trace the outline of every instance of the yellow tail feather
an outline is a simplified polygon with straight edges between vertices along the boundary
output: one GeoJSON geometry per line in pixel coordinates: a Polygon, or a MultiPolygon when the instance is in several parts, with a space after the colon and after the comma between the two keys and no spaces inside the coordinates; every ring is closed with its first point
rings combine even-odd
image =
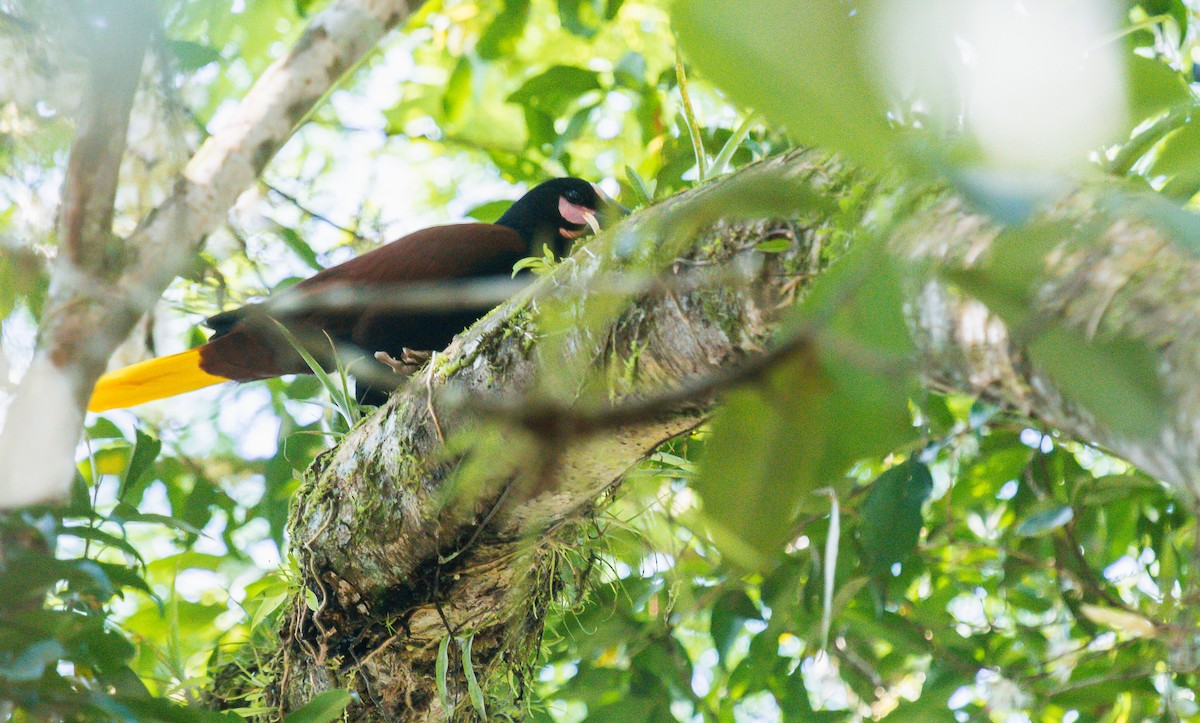
{"type": "Polygon", "coordinates": [[[148,360],[105,374],[98,380],[88,404],[88,411],[96,412],[128,407],[194,390],[227,381],[227,378],[210,374],[200,368],[200,347],[174,355],[148,360]]]}

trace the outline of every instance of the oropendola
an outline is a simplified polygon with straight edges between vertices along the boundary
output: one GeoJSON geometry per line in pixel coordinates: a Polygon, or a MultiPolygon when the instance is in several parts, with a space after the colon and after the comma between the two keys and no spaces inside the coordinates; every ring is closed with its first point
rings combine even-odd
{"type": "MultiPolygon", "coordinates": [[[[149,360],[102,375],[96,385],[87,408],[96,412],[140,404],[231,380],[242,382],[312,371],[292,344],[295,339],[324,365],[333,365],[330,341],[340,350],[356,349],[392,364],[389,357],[410,359],[410,350],[440,350],[489,308],[462,304],[451,310],[405,310],[376,301],[403,284],[453,283],[490,277],[509,277],[516,262],[548,246],[560,256],[573,240],[599,227],[597,216],[626,210],[606,196],[598,186],[576,178],[559,178],[539,184],[514,203],[495,224],[472,223],[437,226],[420,230],[339,265],[324,270],[267,299],[210,317],[205,323],[216,332],[206,344],[175,355],[149,360]],[[339,290],[352,294],[353,303],[326,307],[319,299],[339,290]],[[291,331],[292,341],[281,331],[280,326],[291,331]]],[[[375,368],[366,373],[357,365],[359,400],[377,405],[386,399],[387,384],[379,384],[387,367],[365,356],[361,361],[375,368]]]]}

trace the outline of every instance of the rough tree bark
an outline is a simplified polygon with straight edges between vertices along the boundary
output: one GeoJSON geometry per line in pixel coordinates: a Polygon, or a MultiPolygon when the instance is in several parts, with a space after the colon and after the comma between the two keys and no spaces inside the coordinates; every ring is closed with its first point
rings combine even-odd
{"type": "MultiPolygon", "coordinates": [[[[313,466],[295,504],[290,533],[306,586],[318,602],[315,611],[298,595],[281,623],[281,637],[254,655],[269,701],[286,713],[328,688],[346,687],[359,694],[350,716],[357,720],[446,720],[434,675],[439,642],[448,635],[471,640],[473,669],[487,695],[490,713],[519,712],[547,612],[564,584],[555,563],[567,547],[585,546],[587,522],[628,470],[663,442],[702,423],[715,402],[708,380],[733,379],[729,370],[761,359],[792,295],[841,252],[833,216],[844,230],[847,208],[868,226],[895,190],[861,179],[835,159],[807,150],[761,163],[648,209],[587,245],[554,274],[496,311],[460,338],[430,371],[410,383],[313,466]],[[546,329],[535,312],[564,300],[578,310],[612,302],[613,273],[628,269],[662,269],[661,282],[642,287],[601,322],[546,329]],[[793,240],[784,254],[761,254],[755,243],[780,236],[793,240]],[[672,404],[652,403],[668,389],[672,404]],[[543,383],[551,366],[558,383],[543,383]]],[[[1118,192],[1114,185],[1099,181],[1043,210],[1043,217],[1068,221],[1044,263],[1045,282],[1038,295],[1040,317],[1097,335],[1118,334],[1145,342],[1161,360],[1161,377],[1171,408],[1156,434],[1135,438],[1108,428],[1086,410],[1067,401],[1053,380],[1031,365],[996,317],[945,282],[940,271],[970,267],[986,256],[999,228],[948,191],[931,191],[890,235],[890,251],[908,273],[906,312],[920,351],[915,362],[930,385],[986,397],[1130,459],[1194,500],[1200,413],[1200,262],[1163,230],[1134,218],[1109,220],[1094,209],[1096,194],[1118,192]],[[1101,243],[1071,230],[1091,223],[1106,224],[1101,243]]],[[[255,686],[228,664],[213,687],[215,705],[234,705],[255,686]]],[[[447,684],[454,719],[475,717],[461,666],[451,664],[447,684]]]]}

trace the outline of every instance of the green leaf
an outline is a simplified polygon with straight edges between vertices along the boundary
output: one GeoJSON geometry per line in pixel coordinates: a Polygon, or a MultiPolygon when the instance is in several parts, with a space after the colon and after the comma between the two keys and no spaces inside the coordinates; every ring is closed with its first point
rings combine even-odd
{"type": "Polygon", "coordinates": [[[547,275],[553,271],[556,266],[558,261],[551,246],[549,244],[542,246],[542,256],[532,256],[521,259],[514,264],[513,268],[512,277],[516,277],[519,272],[527,270],[539,276],[547,275]]]}
{"type": "Polygon", "coordinates": [[[530,0],[505,0],[503,9],[491,22],[480,38],[475,50],[483,60],[496,60],[513,54],[528,22],[530,7],[530,0]]]}
{"type": "Polygon", "coordinates": [[[763,567],[788,537],[800,496],[816,487],[817,483],[803,466],[801,449],[812,446],[799,443],[805,437],[818,441],[826,432],[824,418],[816,412],[828,397],[827,380],[815,375],[782,400],[755,390],[735,390],[727,395],[712,424],[712,436],[706,447],[702,469],[695,486],[702,500],[704,518],[716,527],[711,531],[719,547],[746,567],[763,567]]]}
{"type": "Polygon", "coordinates": [[[1068,505],[1054,504],[1050,506],[1024,518],[1017,524],[1014,531],[1017,535],[1025,537],[1032,537],[1046,534],[1064,526],[1074,518],[1074,510],[1068,505]]]}
{"type": "Polygon", "coordinates": [[[471,702],[476,712],[482,720],[487,720],[487,716],[484,695],[475,674],[471,658],[471,650],[474,634],[459,640],[462,647],[462,663],[471,702]]]}
{"type": "MultiPolygon", "coordinates": [[[[1183,0],[1139,0],[1135,4],[1139,6],[1150,16],[1168,16],[1168,18],[1157,18],[1155,19],[1173,21],[1178,29],[1187,27],[1190,14],[1188,6],[1183,0]]],[[[1165,21],[1164,25],[1169,27],[1170,23],[1165,21]]]]}
{"type": "Polygon", "coordinates": [[[466,215],[483,223],[495,223],[512,204],[512,200],[499,200],[489,202],[476,206],[468,211],[466,215]]]}
{"type": "Polygon", "coordinates": [[[147,567],[150,576],[160,576],[170,579],[183,570],[194,569],[214,571],[220,570],[226,561],[226,557],[190,551],[186,551],[150,562],[147,567]]]}
{"type": "Polygon", "coordinates": [[[328,723],[341,718],[343,712],[353,699],[347,690],[339,688],[322,692],[314,696],[308,703],[288,714],[284,719],[284,723],[328,723]]]}
{"type": "Polygon", "coordinates": [[[116,587],[102,564],[87,558],[58,561],[44,565],[44,570],[50,578],[57,576],[68,581],[71,590],[105,600],[113,596],[116,591],[116,587]]]}
{"type": "Polygon", "coordinates": [[[862,504],[859,534],[867,564],[872,574],[881,577],[889,576],[893,565],[904,561],[916,548],[923,523],[922,507],[932,492],[933,482],[929,469],[925,464],[911,458],[906,462],[895,466],[882,473],[871,485],[862,504]]]}
{"type": "Polygon", "coordinates": [[[1186,199],[1193,195],[1196,182],[1200,179],[1200,117],[1193,115],[1190,120],[1181,127],[1168,134],[1159,145],[1152,162],[1146,172],[1148,177],[1165,176],[1172,179],[1162,192],[1174,198],[1186,199]]]}
{"type": "Polygon", "coordinates": [[[295,229],[284,226],[277,227],[279,236],[284,243],[298,258],[315,271],[320,271],[324,268],[320,262],[316,253],[309,244],[295,229]]]}
{"type": "Polygon", "coordinates": [[[757,114],[749,114],[734,131],[714,159],[709,175],[711,177],[719,176],[727,171],[734,156],[755,125],[760,122],[757,114]]]}
{"type": "Polygon", "coordinates": [[[888,645],[904,655],[919,657],[928,655],[936,650],[932,642],[926,638],[921,626],[915,625],[912,618],[886,610],[879,611],[860,607],[841,612],[840,620],[851,627],[858,636],[874,640],[886,640],[888,645]]]}
{"type": "Polygon", "coordinates": [[[594,711],[589,707],[589,718],[596,721],[642,721],[658,723],[664,723],[675,720],[668,706],[669,697],[666,691],[651,690],[637,696],[625,698],[613,703],[596,707],[594,711]]]}
{"type": "Polygon", "coordinates": [[[62,636],[63,641],[69,648],[68,656],[77,660],[82,658],[102,669],[112,670],[124,667],[126,662],[134,655],[134,647],[123,635],[115,631],[105,629],[99,619],[93,619],[82,628],[62,636]]]}
{"type": "Polygon", "coordinates": [[[764,578],[760,588],[763,604],[774,609],[797,597],[798,591],[812,561],[798,559],[788,556],[764,578]]]}
{"type": "Polygon", "coordinates": [[[69,504],[64,510],[64,514],[85,517],[93,517],[96,513],[93,506],[90,488],[88,480],[77,470],[72,481],[69,504]]]}
{"type": "Polygon", "coordinates": [[[578,673],[572,678],[557,692],[557,696],[566,699],[577,700],[587,704],[589,709],[621,701],[628,693],[630,675],[627,671],[600,667],[593,667],[585,662],[580,665],[578,673]]]}
{"type": "Polygon", "coordinates": [[[119,549],[140,563],[145,563],[137,549],[132,546],[127,540],[94,527],[82,526],[65,526],[60,529],[60,535],[66,535],[97,542],[119,549]]]}
{"type": "Polygon", "coordinates": [[[592,38],[599,32],[601,21],[613,19],[623,4],[624,0],[558,0],[559,17],[563,27],[571,33],[584,38],[592,38]]]}
{"type": "Polygon", "coordinates": [[[448,632],[440,643],[436,660],[435,672],[436,682],[439,698],[446,713],[447,720],[451,719],[453,707],[449,697],[447,684],[448,664],[448,654],[451,636],[448,632]]]}
{"type": "Polygon", "coordinates": [[[792,320],[814,320],[832,312],[820,337],[820,360],[831,380],[835,394],[831,406],[825,410],[830,430],[854,430],[854,434],[830,433],[824,458],[819,460],[821,475],[827,480],[844,471],[853,461],[869,456],[881,456],[916,438],[908,403],[910,391],[917,388],[911,358],[915,352],[904,313],[905,297],[896,263],[872,240],[866,239],[832,267],[810,289],[809,296],[792,320]]]}
{"type": "Polygon", "coordinates": [[[138,522],[164,525],[188,534],[199,536],[203,534],[201,529],[183,520],[173,517],[152,513],[142,513],[127,502],[122,502],[116,506],[110,516],[116,522],[138,522]]]}
{"type": "Polygon", "coordinates": [[[15,682],[31,682],[39,679],[49,666],[56,664],[66,651],[58,640],[49,639],[35,642],[11,657],[7,652],[0,652],[0,679],[15,682]]]}
{"type": "Polygon", "coordinates": [[[879,71],[863,60],[864,28],[863,7],[852,9],[848,4],[823,0],[693,0],[673,4],[672,21],[682,47],[691,63],[731,97],[762,112],[771,122],[784,127],[800,142],[848,152],[864,165],[882,165],[893,142],[872,77],[879,71]]]}
{"type": "Polygon", "coordinates": [[[782,237],[780,238],[770,239],[760,242],[755,246],[756,250],[765,253],[778,253],[789,250],[793,245],[793,242],[787,238],[782,237]]]}
{"type": "Polygon", "coordinates": [[[557,132],[555,126],[555,117],[532,106],[526,105],[524,111],[526,130],[528,136],[527,145],[530,149],[536,149],[550,153],[557,138],[557,132]]]}
{"type": "Polygon", "coordinates": [[[91,439],[124,439],[124,432],[114,423],[110,420],[104,417],[98,417],[95,422],[86,428],[87,436],[91,439]]]}
{"type": "Polygon", "coordinates": [[[1200,215],[1182,206],[1177,202],[1155,193],[1131,193],[1126,190],[1105,195],[1101,200],[1101,208],[1114,220],[1135,217],[1155,226],[1177,247],[1194,256],[1200,256],[1200,215]]]}
{"type": "Polygon", "coordinates": [[[463,55],[457,62],[447,82],[442,101],[442,108],[447,125],[457,125],[463,118],[472,98],[472,87],[473,67],[470,57],[463,55]]]}
{"type": "Polygon", "coordinates": [[[1134,53],[1127,53],[1127,79],[1128,77],[1131,124],[1137,125],[1177,105],[1194,102],[1194,98],[1182,74],[1160,59],[1147,57],[1134,53]]]}
{"type": "Polygon", "coordinates": [[[631,167],[627,165],[625,168],[626,176],[629,183],[638,197],[636,206],[649,206],[653,201],[653,192],[642,177],[631,167]]]}
{"type": "Polygon", "coordinates": [[[713,605],[710,618],[710,633],[722,665],[726,664],[728,653],[747,620],[761,619],[761,614],[758,609],[742,589],[726,591],[713,605]]]}
{"type": "Polygon", "coordinates": [[[1169,489],[1162,482],[1141,474],[1133,475],[1121,474],[1085,479],[1079,490],[1079,503],[1084,506],[1109,504],[1142,499],[1164,501],[1169,498],[1169,489]]]}
{"type": "Polygon", "coordinates": [[[692,696],[691,682],[694,674],[686,649],[676,639],[669,635],[656,636],[635,655],[630,662],[630,670],[632,674],[631,692],[644,694],[654,690],[656,696],[664,703],[672,698],[678,699],[692,696]]]}
{"type": "Polygon", "coordinates": [[[619,59],[614,68],[614,77],[618,85],[637,90],[643,89],[646,84],[647,63],[645,57],[640,53],[633,51],[628,51],[619,59]]]}
{"type": "Polygon", "coordinates": [[[1168,401],[1158,377],[1159,358],[1143,342],[1122,338],[1088,340],[1082,331],[1055,326],[1045,330],[1028,345],[1029,356],[1038,369],[1048,374],[1068,398],[1084,407],[1114,432],[1146,439],[1153,437],[1165,425],[1168,401]]]}
{"type": "Polygon", "coordinates": [[[1059,321],[1043,321],[1035,317],[1035,294],[1045,275],[1045,259],[1065,242],[1098,243],[1105,224],[1094,224],[1079,229],[1064,222],[1054,221],[1005,230],[992,244],[987,262],[976,269],[951,271],[947,275],[1004,320],[1015,343],[1026,348],[1030,358],[1041,372],[1047,374],[1074,403],[1080,404],[1116,433],[1145,437],[1156,433],[1162,425],[1167,402],[1158,377],[1159,356],[1142,341],[1120,336],[1092,339],[1082,330],[1065,326],[1059,321]]]}
{"type": "Polygon", "coordinates": [[[585,105],[573,114],[562,132],[557,134],[549,154],[549,160],[563,160],[564,164],[569,165],[569,159],[566,155],[567,144],[580,136],[591,118],[593,110],[597,107],[598,103],[590,103],[585,105]]]}
{"type": "Polygon", "coordinates": [[[800,334],[807,324],[821,331],[767,373],[758,388],[732,391],[715,417],[696,488],[703,501],[704,516],[713,525],[710,531],[726,554],[749,566],[765,564],[787,540],[798,511],[824,512],[823,504],[811,492],[839,480],[854,461],[869,456],[886,454],[915,436],[908,404],[908,388],[913,384],[908,360],[912,347],[902,309],[903,297],[895,267],[877,245],[865,240],[830,269],[813,285],[804,304],[794,312],[780,334],[800,334]]]}
{"type": "Polygon", "coordinates": [[[157,596],[143,577],[135,570],[127,566],[108,563],[93,563],[100,567],[109,580],[121,587],[134,589],[145,593],[153,599],[158,600],[157,596]]]}
{"type": "Polygon", "coordinates": [[[814,711],[804,681],[804,676],[793,673],[773,676],[770,681],[771,691],[775,698],[783,715],[782,720],[788,723],[839,723],[846,718],[844,711],[814,711]]]}
{"type": "Polygon", "coordinates": [[[95,450],[90,459],[80,465],[80,470],[88,481],[93,483],[97,480],[90,479],[93,472],[98,475],[115,475],[123,473],[127,468],[133,452],[130,447],[123,439],[111,445],[95,450]]]}
{"type": "Polygon", "coordinates": [[[220,51],[216,48],[194,42],[182,40],[166,40],[166,46],[178,62],[181,69],[185,71],[193,71],[211,63],[219,61],[221,57],[220,51]]]}
{"type": "MultiPolygon", "coordinates": [[[[334,403],[335,407],[344,420],[348,428],[353,428],[361,418],[361,412],[355,399],[346,385],[344,374],[342,376],[342,384],[337,383],[323,367],[279,320],[271,319],[288,342],[301,357],[313,373],[321,382],[334,403]]],[[[339,360],[338,367],[339,372],[343,371],[339,360]]],[[[330,339],[331,348],[333,343],[330,339]]]]}
{"type": "Polygon", "coordinates": [[[289,600],[292,595],[285,591],[263,598],[251,619],[249,626],[252,630],[258,627],[263,621],[280,607],[284,603],[289,600]]]}
{"type": "Polygon", "coordinates": [[[140,499],[141,495],[135,491],[143,490],[142,479],[161,451],[162,445],[161,441],[137,428],[135,443],[129,464],[121,483],[117,498],[122,500],[133,491],[135,499],[140,499]]]}
{"type": "Polygon", "coordinates": [[[529,79],[515,92],[508,97],[508,102],[517,103],[544,114],[552,120],[565,114],[569,106],[581,96],[591,91],[599,91],[602,87],[597,73],[580,67],[561,65],[557,65],[529,79]]]}
{"type": "Polygon", "coordinates": [[[980,300],[1005,321],[1012,330],[1019,330],[1026,322],[1030,314],[1037,286],[1045,274],[1046,257],[1066,239],[1072,238],[1076,230],[1068,222],[1053,221],[1005,229],[992,243],[985,263],[973,269],[946,270],[944,274],[966,291],[980,300]]]}
{"type": "Polygon", "coordinates": [[[195,482],[190,492],[187,492],[181,506],[173,505],[177,518],[194,527],[202,530],[212,518],[213,514],[212,507],[217,504],[220,498],[220,493],[208,478],[199,478],[195,482]]]}

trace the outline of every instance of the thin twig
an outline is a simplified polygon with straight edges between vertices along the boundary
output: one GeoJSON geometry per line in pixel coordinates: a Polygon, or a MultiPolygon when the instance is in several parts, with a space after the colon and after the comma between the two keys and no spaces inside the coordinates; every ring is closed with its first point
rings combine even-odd
{"type": "Polygon", "coordinates": [[[910,362],[888,357],[851,340],[824,331],[828,321],[867,281],[868,272],[864,270],[844,284],[818,307],[783,340],[739,366],[724,369],[660,393],[627,401],[616,406],[581,409],[557,402],[532,402],[526,399],[502,401],[473,397],[464,402],[468,409],[481,415],[517,424],[542,438],[567,438],[609,431],[652,420],[663,414],[677,411],[690,404],[703,403],[720,391],[758,380],[781,362],[820,345],[884,372],[897,372],[908,368],[910,362]]]}
{"type": "Polygon", "coordinates": [[[516,477],[512,477],[506,484],[500,495],[491,507],[481,522],[476,525],[470,537],[459,549],[447,556],[438,558],[439,563],[444,564],[455,559],[473,547],[478,538],[504,503],[516,483],[516,477]]]}
{"type": "Polygon", "coordinates": [[[720,391],[758,378],[781,361],[803,350],[812,340],[811,330],[806,329],[773,348],[737,367],[721,371],[661,393],[626,402],[614,407],[590,409],[579,409],[552,403],[532,403],[528,400],[498,401],[474,398],[467,402],[468,408],[486,417],[498,418],[515,423],[537,434],[555,433],[567,436],[576,436],[608,431],[645,421],[665,412],[675,411],[689,404],[700,402],[720,391]]]}
{"type": "Polygon", "coordinates": [[[353,236],[356,240],[374,243],[375,239],[370,239],[360,234],[356,230],[335,221],[324,214],[309,207],[294,195],[281,189],[264,178],[260,181],[269,191],[279,196],[306,215],[346,234],[353,236]]]}

